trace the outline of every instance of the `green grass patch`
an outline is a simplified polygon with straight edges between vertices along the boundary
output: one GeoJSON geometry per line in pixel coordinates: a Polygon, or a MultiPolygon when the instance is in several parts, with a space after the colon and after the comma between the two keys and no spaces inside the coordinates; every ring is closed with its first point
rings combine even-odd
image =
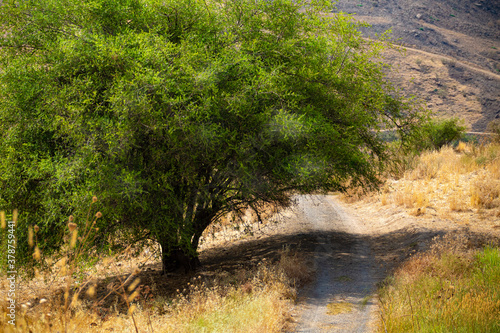
{"type": "Polygon", "coordinates": [[[351,303],[347,302],[340,302],[336,303],[331,303],[327,304],[327,314],[330,315],[336,315],[340,314],[349,313],[353,311],[353,306],[351,303]]]}
{"type": "Polygon", "coordinates": [[[380,290],[383,319],[381,326],[381,331],[394,332],[500,332],[500,249],[496,247],[487,247],[481,250],[471,251],[453,251],[448,249],[440,253],[427,253],[409,260],[380,290]]]}

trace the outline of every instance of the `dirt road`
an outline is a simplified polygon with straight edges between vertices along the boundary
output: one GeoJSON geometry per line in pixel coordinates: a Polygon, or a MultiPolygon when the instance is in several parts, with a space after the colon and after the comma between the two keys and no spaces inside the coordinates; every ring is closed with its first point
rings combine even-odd
{"type": "Polygon", "coordinates": [[[333,196],[302,196],[297,198],[297,218],[310,234],[316,235],[316,247],[314,253],[314,261],[317,274],[315,281],[299,295],[299,308],[301,313],[296,332],[370,332],[372,319],[376,313],[375,286],[381,275],[377,271],[375,259],[371,253],[369,244],[363,239],[364,231],[366,227],[361,221],[346,212],[337,202],[333,196]]]}
{"type": "Polygon", "coordinates": [[[218,246],[210,246],[202,255],[202,260],[207,271],[214,271],[218,269],[233,271],[242,266],[266,260],[279,260],[279,255],[284,248],[299,252],[305,259],[310,258],[315,267],[315,279],[300,291],[296,306],[292,313],[295,323],[294,327],[286,330],[297,332],[373,332],[375,323],[379,318],[376,293],[376,284],[390,274],[399,264],[415,253],[426,250],[430,242],[435,236],[442,235],[445,230],[457,227],[447,221],[442,221],[437,217],[426,219],[408,215],[403,208],[368,203],[355,206],[340,201],[340,196],[295,196],[296,204],[271,218],[263,225],[256,222],[247,224],[238,229],[247,236],[240,239],[235,231],[232,237],[227,230],[215,235],[215,239],[221,241],[223,233],[227,239],[218,246]]]}

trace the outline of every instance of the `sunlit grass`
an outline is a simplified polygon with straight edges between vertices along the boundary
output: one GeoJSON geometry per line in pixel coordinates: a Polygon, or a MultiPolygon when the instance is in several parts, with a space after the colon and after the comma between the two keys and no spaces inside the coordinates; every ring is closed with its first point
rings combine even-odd
{"type": "Polygon", "coordinates": [[[168,332],[281,332],[290,320],[290,312],[296,296],[295,283],[287,276],[282,267],[263,263],[254,271],[245,272],[245,279],[228,285],[224,278],[206,282],[202,278],[192,283],[185,292],[180,292],[178,297],[172,300],[151,298],[150,303],[132,304],[128,313],[121,313],[115,309],[108,309],[108,316],[99,316],[92,304],[86,303],[73,307],[69,313],[65,313],[64,307],[57,303],[48,302],[39,306],[37,310],[29,313],[19,311],[17,315],[17,327],[12,327],[6,323],[4,310],[0,322],[0,331],[5,332],[47,332],[51,331],[86,332],[107,332],[111,329],[121,332],[136,332],[136,326],[139,331],[168,332]],[[131,317],[133,311],[134,321],[131,317]]]}
{"type": "Polygon", "coordinates": [[[480,250],[468,250],[459,243],[454,247],[452,242],[445,246],[415,257],[406,262],[386,284],[381,290],[381,309],[383,320],[380,324],[380,331],[395,332],[500,332],[500,251],[498,247],[486,247],[480,250]]]}
{"type": "MultiPolygon", "coordinates": [[[[500,253],[498,247],[478,246],[465,237],[454,238],[449,235],[434,245],[431,251],[415,256],[404,263],[386,282],[380,293],[381,309],[380,332],[500,332],[500,253]]],[[[479,220],[483,226],[495,227],[499,225],[500,209],[500,145],[496,143],[482,144],[468,144],[461,142],[456,148],[444,147],[437,151],[425,152],[413,161],[412,166],[396,179],[388,178],[382,192],[376,196],[383,206],[392,204],[407,209],[407,213],[422,218],[445,217],[451,224],[459,223],[471,226],[479,220]]]]}
{"type": "Polygon", "coordinates": [[[447,218],[452,214],[477,213],[484,217],[489,217],[492,224],[498,223],[498,217],[500,217],[500,146],[497,142],[481,145],[460,142],[456,148],[444,147],[438,151],[427,151],[413,161],[412,166],[399,177],[395,179],[389,176],[381,193],[370,199],[379,201],[383,205],[394,205],[406,208],[411,215],[426,217],[431,212],[447,218]]]}

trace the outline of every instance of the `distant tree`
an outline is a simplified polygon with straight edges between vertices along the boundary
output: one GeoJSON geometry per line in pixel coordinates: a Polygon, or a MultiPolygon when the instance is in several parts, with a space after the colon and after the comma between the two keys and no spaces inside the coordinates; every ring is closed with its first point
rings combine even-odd
{"type": "MultiPolygon", "coordinates": [[[[288,205],[293,194],[346,190],[346,185],[375,187],[379,184],[377,176],[386,161],[385,143],[376,135],[379,129],[397,127],[403,139],[417,126],[420,118],[418,110],[397,95],[384,78],[385,67],[379,57],[386,44],[383,40],[364,40],[356,28],[361,26],[345,14],[332,14],[331,1],[177,0],[4,0],[0,10],[0,22],[3,33],[0,39],[0,201],[5,209],[19,208],[18,234],[25,234],[29,224],[39,224],[39,244],[46,251],[58,248],[67,216],[74,215],[76,222],[84,220],[92,195],[98,196],[103,217],[98,222],[101,243],[115,230],[132,242],[150,238],[161,243],[164,269],[174,269],[188,258],[190,267],[196,265],[197,248],[203,231],[225,213],[250,207],[259,212],[263,204],[288,205]]],[[[24,236],[19,238],[19,251],[28,257],[28,246],[24,236]]]]}
{"type": "Polygon", "coordinates": [[[421,144],[422,144],[424,149],[439,149],[444,146],[450,144],[454,141],[460,140],[463,136],[465,132],[466,128],[461,122],[458,118],[451,118],[447,119],[432,119],[426,123],[422,128],[423,132],[421,144]]]}

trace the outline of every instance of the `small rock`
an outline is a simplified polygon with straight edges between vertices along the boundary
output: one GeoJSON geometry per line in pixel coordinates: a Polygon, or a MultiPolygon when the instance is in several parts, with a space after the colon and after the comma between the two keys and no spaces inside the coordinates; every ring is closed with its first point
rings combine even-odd
{"type": "Polygon", "coordinates": [[[483,5],[480,3],[474,3],[475,6],[481,7],[483,5]]]}
{"type": "Polygon", "coordinates": [[[420,13],[416,15],[416,18],[419,19],[422,17],[422,13],[421,15],[420,13]]]}

